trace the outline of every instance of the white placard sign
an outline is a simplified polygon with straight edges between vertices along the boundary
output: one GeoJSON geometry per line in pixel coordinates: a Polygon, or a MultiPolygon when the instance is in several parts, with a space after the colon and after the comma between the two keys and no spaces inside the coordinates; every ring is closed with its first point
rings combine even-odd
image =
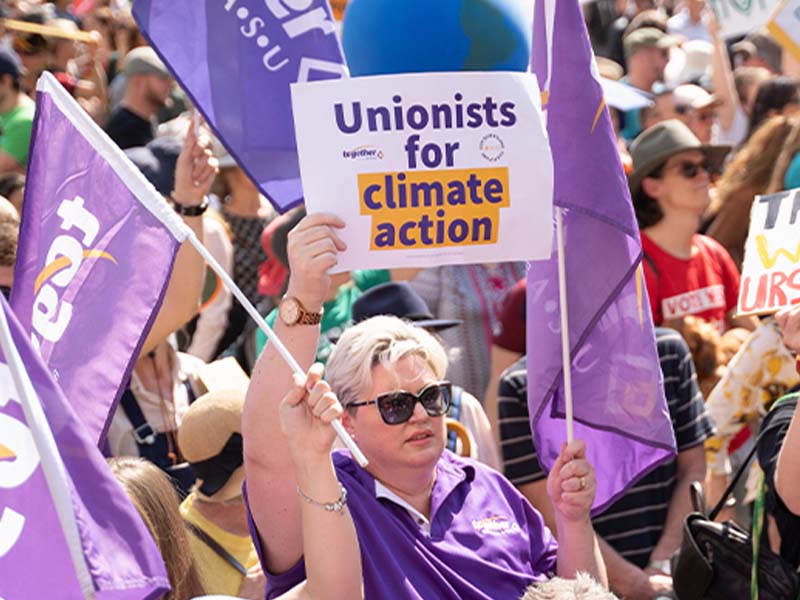
{"type": "Polygon", "coordinates": [[[745,249],[737,314],[771,314],[782,308],[800,303],[800,224],[800,188],[755,198],[751,212],[749,231],[745,249]]]}
{"type": "Polygon", "coordinates": [[[709,4],[714,11],[719,24],[722,37],[727,38],[746,34],[766,24],[778,3],[778,0],[709,0],[709,4]]]}
{"type": "Polygon", "coordinates": [[[293,107],[305,202],[309,213],[332,212],[348,224],[341,235],[348,249],[340,255],[337,270],[403,267],[541,259],[551,256],[553,221],[552,211],[553,175],[552,158],[543,122],[537,80],[532,74],[463,72],[367,77],[292,85],[293,107]]]}
{"type": "Polygon", "coordinates": [[[767,26],[771,34],[781,45],[784,49],[792,54],[796,61],[800,61],[800,0],[783,0],[780,4],[771,20],[767,26]]]}

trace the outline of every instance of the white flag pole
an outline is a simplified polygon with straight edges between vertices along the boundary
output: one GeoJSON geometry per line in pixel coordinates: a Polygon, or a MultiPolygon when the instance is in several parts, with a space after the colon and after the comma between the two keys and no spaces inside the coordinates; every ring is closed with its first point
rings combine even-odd
{"type": "MultiPolygon", "coordinates": [[[[562,207],[556,207],[556,234],[558,271],[560,323],[562,350],[562,361],[567,441],[572,442],[574,438],[573,393],[572,386],[567,291],[565,249],[563,225],[563,211],[562,207]]],[[[544,0],[544,9],[547,55],[547,72],[545,84],[543,90],[545,124],[548,117],[548,109],[553,66],[553,46],[556,4],[555,0],[544,0]]]]}
{"type": "MultiPolygon", "coordinates": [[[[98,126],[58,82],[50,72],[44,72],[37,83],[37,90],[48,93],[56,104],[78,130],[90,141],[97,152],[110,164],[139,202],[153,214],[173,235],[179,243],[188,239],[268,337],[294,372],[304,377],[305,373],[280,340],[221,266],[145,177],[130,161],[114,142],[98,126]]],[[[367,466],[368,462],[365,456],[344,428],[338,418],[331,423],[339,437],[362,467],[367,466]]],[[[192,125],[196,132],[199,125],[199,113],[195,112],[192,125]]]]}
{"type": "Polygon", "coordinates": [[[42,468],[73,564],[78,582],[85,600],[94,600],[94,584],[84,556],[83,547],[78,528],[65,468],[43,409],[12,338],[4,310],[0,309],[0,344],[12,377],[20,403],[37,449],[42,468]]]}
{"type": "MultiPolygon", "coordinates": [[[[268,338],[292,370],[301,377],[305,377],[306,373],[272,329],[223,268],[192,232],[187,239],[201,255],[220,278],[268,338]]],[[[345,444],[359,464],[363,467],[367,466],[368,460],[351,436],[347,432],[339,419],[334,419],[331,424],[341,440],[345,444]]]]}
{"type": "Polygon", "coordinates": [[[563,210],[560,206],[556,208],[556,221],[558,252],[558,269],[559,291],[560,319],[562,346],[562,357],[564,388],[565,414],[568,444],[572,442],[574,438],[573,404],[570,348],[568,314],[567,291],[565,257],[565,248],[563,228],[563,210]]]}

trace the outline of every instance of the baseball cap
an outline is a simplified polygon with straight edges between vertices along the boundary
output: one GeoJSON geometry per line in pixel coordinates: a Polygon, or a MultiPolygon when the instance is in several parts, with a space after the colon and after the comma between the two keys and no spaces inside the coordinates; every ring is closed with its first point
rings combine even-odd
{"type": "Polygon", "coordinates": [[[0,75],[11,74],[16,79],[22,74],[22,64],[18,55],[11,48],[0,46],[0,75]]]}
{"type": "Polygon", "coordinates": [[[683,106],[698,110],[717,106],[722,104],[722,100],[711,94],[699,86],[691,84],[686,84],[677,86],[673,91],[673,96],[676,106],[683,106]]]}
{"type": "Polygon", "coordinates": [[[633,31],[624,37],[623,43],[624,55],[626,60],[642,49],[654,47],[665,49],[669,48],[677,44],[676,38],[667,34],[660,30],[653,27],[645,27],[633,31]]]}
{"type": "Polygon", "coordinates": [[[763,60],[775,74],[782,72],[782,49],[778,42],[774,40],[766,29],[762,28],[751,32],[741,41],[731,46],[731,50],[734,55],[740,54],[744,54],[748,56],[755,56],[763,60]]]}
{"type": "Polygon", "coordinates": [[[182,149],[182,142],[176,138],[166,137],[158,137],[144,146],[132,148],[125,150],[125,154],[153,185],[159,193],[165,196],[171,195],[174,189],[175,181],[175,172],[178,158],[182,149]]]}
{"type": "Polygon", "coordinates": [[[171,77],[171,75],[163,63],[154,50],[150,47],[145,46],[133,49],[126,56],[123,72],[128,77],[135,75],[155,75],[163,77],[171,77]]]}

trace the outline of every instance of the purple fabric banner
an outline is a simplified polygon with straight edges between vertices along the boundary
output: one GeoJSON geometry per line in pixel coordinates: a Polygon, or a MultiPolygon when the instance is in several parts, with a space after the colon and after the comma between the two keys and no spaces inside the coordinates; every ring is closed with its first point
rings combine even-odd
{"type": "Polygon", "coordinates": [[[97,444],[103,439],[111,414],[160,305],[177,249],[182,222],[109,138],[99,129],[50,74],[45,74],[40,80],[11,303],[14,310],[55,379],[97,444]]]}
{"type": "Polygon", "coordinates": [[[135,0],[133,13],[142,31],[230,153],[280,213],[303,202],[291,104],[290,85],[294,83],[343,77],[346,71],[333,17],[327,0],[306,0],[302,2],[283,0],[135,0]]]}
{"type": "MultiPolygon", "coordinates": [[[[27,336],[4,300],[0,296],[0,310],[4,311],[11,333],[11,343],[17,350],[32,385],[35,398],[41,405],[67,473],[68,485],[83,553],[93,583],[96,600],[140,600],[161,597],[170,587],[158,549],[138,513],[115,479],[104,459],[31,345],[27,336]]],[[[0,350],[0,598],[56,598],[74,600],[83,598],[67,543],[42,466],[49,458],[36,446],[34,430],[38,425],[28,419],[23,408],[24,397],[13,381],[8,358],[0,350]]]]}
{"type": "MultiPolygon", "coordinates": [[[[594,513],[600,513],[643,475],[675,455],[675,441],[665,398],[646,291],[638,266],[643,252],[626,180],[616,146],[616,140],[593,62],[591,47],[578,0],[536,0],[532,65],[544,90],[548,70],[545,3],[554,10],[552,75],[547,104],[548,128],[555,169],[555,205],[564,209],[565,247],[573,385],[575,436],[586,441],[588,457],[596,469],[598,485],[594,513]]],[[[527,340],[528,396],[534,442],[542,465],[551,468],[566,437],[561,346],[557,253],[555,247],[550,260],[530,264],[527,287],[527,340]]]]}

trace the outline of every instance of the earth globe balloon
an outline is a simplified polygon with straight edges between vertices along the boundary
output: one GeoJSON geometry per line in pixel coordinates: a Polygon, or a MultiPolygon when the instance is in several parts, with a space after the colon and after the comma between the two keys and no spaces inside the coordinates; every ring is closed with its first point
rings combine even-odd
{"type": "Polygon", "coordinates": [[[344,50],[351,75],[358,76],[420,72],[473,71],[527,71],[531,54],[533,0],[351,0],[345,13],[342,31],[344,50]]]}

